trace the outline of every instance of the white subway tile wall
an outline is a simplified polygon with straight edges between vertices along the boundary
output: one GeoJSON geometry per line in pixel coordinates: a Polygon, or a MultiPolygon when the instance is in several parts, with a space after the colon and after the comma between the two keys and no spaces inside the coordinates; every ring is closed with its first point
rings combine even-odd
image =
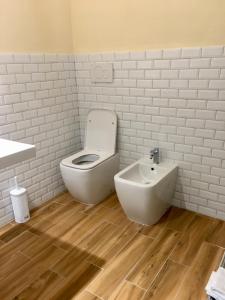
{"type": "Polygon", "coordinates": [[[161,149],[162,159],[167,158],[177,161],[179,166],[179,170],[175,196],[173,201],[174,205],[215,217],[225,219],[225,50],[223,46],[214,46],[216,47],[167,49],[138,52],[122,52],[75,55],[75,62],[81,134],[81,138],[83,142],[84,130],[84,122],[89,109],[100,108],[115,110],[119,118],[118,139],[118,150],[120,154],[121,169],[144,155],[148,155],[150,149],[157,146],[161,149]],[[110,61],[114,65],[114,80],[112,84],[92,84],[90,78],[90,72],[92,62],[110,61]]]}
{"type": "Polygon", "coordinates": [[[0,224],[6,223],[13,218],[9,194],[9,179],[17,175],[21,184],[27,188],[31,207],[39,205],[64,190],[59,168],[59,163],[61,159],[80,149],[84,136],[84,124],[88,111],[95,108],[102,108],[116,111],[119,119],[117,148],[120,154],[121,169],[144,155],[148,155],[151,148],[160,147],[162,157],[178,161],[179,169],[175,196],[173,201],[174,205],[215,217],[225,219],[225,50],[223,46],[201,48],[186,48],[151,50],[139,52],[121,52],[72,55],[42,54],[0,54],[0,137],[37,144],[37,158],[0,171],[0,224]],[[90,75],[92,62],[113,62],[114,74],[114,83],[97,84],[91,83],[90,75]]]}
{"type": "Polygon", "coordinates": [[[17,175],[19,181],[28,191],[30,207],[37,206],[58,194],[64,190],[64,186],[60,175],[59,164],[61,159],[80,149],[80,135],[78,109],[75,75],[74,55],[38,54],[0,54],[0,137],[28,143],[35,144],[37,148],[37,157],[0,171],[0,226],[10,221],[13,217],[12,209],[9,194],[11,184],[10,179],[17,175]]]}

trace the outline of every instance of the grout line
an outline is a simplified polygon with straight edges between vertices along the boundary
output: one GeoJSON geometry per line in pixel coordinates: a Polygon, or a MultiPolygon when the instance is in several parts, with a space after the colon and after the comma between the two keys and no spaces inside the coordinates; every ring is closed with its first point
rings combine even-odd
{"type": "Polygon", "coordinates": [[[141,287],[142,286],[136,285],[138,284],[132,283],[132,282],[127,280],[126,278],[124,281],[131,285],[136,286],[140,289],[144,291],[146,291],[146,289],[141,287]]]}
{"type": "MultiPolygon", "coordinates": [[[[146,251],[147,251],[148,247],[145,252],[144,250],[144,252],[143,255],[139,258],[137,262],[132,266],[128,273],[123,276],[123,278],[121,278],[121,281],[127,280],[126,279],[129,274],[141,259],[146,251]]],[[[120,254],[126,246],[130,241],[130,239],[121,249],[115,257],[115,260],[119,254],[120,256],[120,254]]],[[[133,238],[137,235],[139,234],[137,233],[136,233],[133,238]]],[[[98,274],[98,276],[102,276],[102,274],[98,274]]],[[[105,268],[103,271],[104,273],[105,268]]],[[[93,283],[95,280],[94,278],[93,283]]]]}
{"type": "MultiPolygon", "coordinates": [[[[181,265],[185,267],[185,273],[183,277],[182,282],[183,282],[185,276],[187,271],[191,268],[190,267],[179,263],[175,262],[169,258],[168,257],[160,270],[155,277],[151,284],[147,290],[145,295],[147,294],[150,289],[154,284],[154,283],[156,280],[159,274],[163,268],[165,264],[169,261],[171,261],[179,265],[181,265]]],[[[176,294],[177,295],[180,288],[180,286],[176,294]]],[[[180,285],[181,287],[181,284],[180,285]]]]}
{"type": "Polygon", "coordinates": [[[177,292],[175,296],[175,298],[174,300],[176,300],[176,299],[179,300],[181,299],[177,299],[177,296],[180,290],[181,290],[182,284],[184,282],[185,278],[187,275],[190,269],[190,267],[186,267],[186,271],[185,269],[184,274],[182,278],[181,279],[180,285],[179,286],[177,290],[177,292]]]}
{"type": "Polygon", "coordinates": [[[99,270],[104,271],[104,268],[99,266],[96,264],[92,262],[88,261],[88,257],[84,259],[86,260],[85,261],[89,264],[94,266],[98,268],[99,270]]]}
{"type": "Polygon", "coordinates": [[[88,289],[88,285],[85,290],[89,293],[93,295],[99,299],[104,300],[105,300],[105,299],[99,296],[91,291],[91,293],[88,289]]]}
{"type": "Polygon", "coordinates": [[[191,265],[187,265],[183,263],[178,262],[174,260],[169,257],[168,256],[168,260],[176,264],[178,264],[184,266],[186,268],[191,268],[191,265]]]}
{"type": "Polygon", "coordinates": [[[144,288],[133,282],[128,280],[128,279],[125,278],[124,281],[125,281],[131,285],[135,286],[142,290],[146,292],[148,290],[144,288]]]}
{"type": "MultiPolygon", "coordinates": [[[[21,254],[29,260],[27,261],[31,261],[33,259],[31,257],[24,253],[23,253],[21,249],[20,249],[15,252],[17,252],[21,254]]],[[[22,267],[22,266],[21,265],[21,267],[22,267]]]]}
{"type": "Polygon", "coordinates": [[[224,247],[209,241],[205,240],[204,242],[208,243],[214,246],[223,250],[225,250],[225,245],[224,247]]]}

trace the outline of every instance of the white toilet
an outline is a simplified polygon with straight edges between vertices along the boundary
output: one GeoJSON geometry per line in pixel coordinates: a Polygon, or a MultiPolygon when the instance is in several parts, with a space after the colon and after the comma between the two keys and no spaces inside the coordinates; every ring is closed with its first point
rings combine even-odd
{"type": "Polygon", "coordinates": [[[105,110],[93,110],[87,115],[87,120],[85,136],[85,144],[83,150],[61,161],[60,166],[61,172],[65,185],[70,193],[79,201],[86,204],[96,204],[103,200],[115,190],[114,183],[114,175],[118,172],[119,166],[119,156],[116,152],[117,119],[116,115],[113,111],[105,110]]]}

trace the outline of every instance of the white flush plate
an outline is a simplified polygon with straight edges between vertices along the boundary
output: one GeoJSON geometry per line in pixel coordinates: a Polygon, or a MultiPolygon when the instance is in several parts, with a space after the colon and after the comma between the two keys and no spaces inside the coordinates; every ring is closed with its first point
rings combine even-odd
{"type": "Polygon", "coordinates": [[[111,83],[113,80],[113,68],[112,63],[104,63],[98,62],[100,63],[95,63],[92,65],[91,76],[91,81],[94,83],[111,83]]]}

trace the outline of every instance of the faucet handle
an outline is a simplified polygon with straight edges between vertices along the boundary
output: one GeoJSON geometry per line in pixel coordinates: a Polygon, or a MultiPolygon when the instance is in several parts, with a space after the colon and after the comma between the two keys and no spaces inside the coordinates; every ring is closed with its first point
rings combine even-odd
{"type": "Polygon", "coordinates": [[[159,153],[159,147],[155,147],[157,148],[154,148],[154,153],[157,154],[159,153]]]}
{"type": "Polygon", "coordinates": [[[157,147],[153,148],[151,151],[150,149],[150,154],[153,155],[159,153],[159,149],[160,148],[157,147]]]}

